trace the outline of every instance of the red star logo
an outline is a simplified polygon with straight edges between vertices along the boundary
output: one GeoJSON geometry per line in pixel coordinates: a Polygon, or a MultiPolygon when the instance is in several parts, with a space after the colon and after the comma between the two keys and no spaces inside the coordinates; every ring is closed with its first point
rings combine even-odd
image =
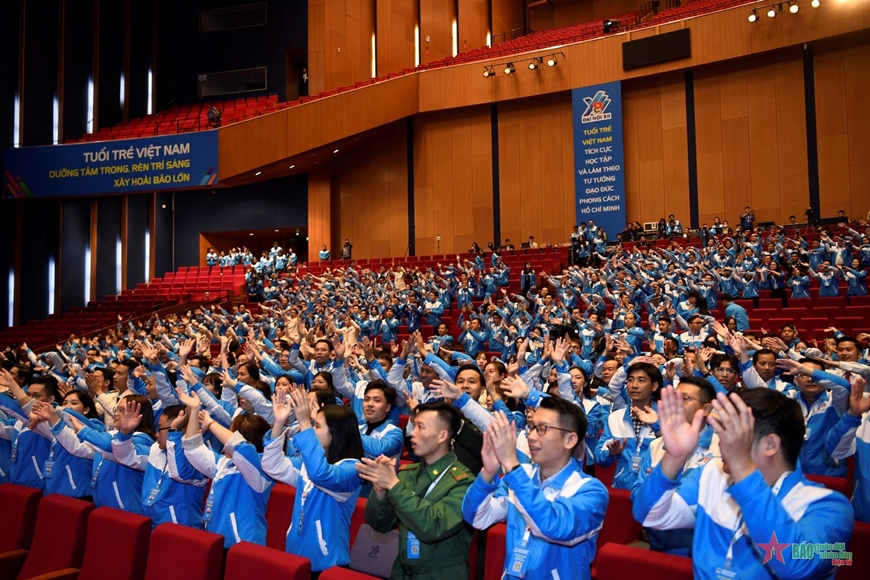
{"type": "Polygon", "coordinates": [[[768,563],[771,559],[776,558],[783,564],[785,564],[783,554],[783,550],[788,548],[791,544],[787,543],[779,543],[775,531],[774,531],[769,542],[767,543],[757,543],[758,547],[764,551],[764,556],[763,565],[768,563]]]}

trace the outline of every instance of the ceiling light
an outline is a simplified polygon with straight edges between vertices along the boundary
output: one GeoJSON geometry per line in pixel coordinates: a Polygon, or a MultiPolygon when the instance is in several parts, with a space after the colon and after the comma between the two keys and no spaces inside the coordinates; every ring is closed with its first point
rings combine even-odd
{"type": "Polygon", "coordinates": [[[798,4],[794,3],[789,7],[789,11],[793,14],[794,14],[798,13],[799,9],[800,9],[798,4]]]}
{"type": "Polygon", "coordinates": [[[504,70],[505,75],[509,75],[514,73],[515,69],[513,63],[507,63],[506,67],[504,70]]]}
{"type": "Polygon", "coordinates": [[[295,168],[295,164],[293,165],[292,165],[288,168],[291,169],[295,168]]]}
{"type": "Polygon", "coordinates": [[[772,6],[768,12],[767,11],[767,16],[770,18],[775,18],[776,14],[776,12],[774,8],[772,6]]]}
{"type": "Polygon", "coordinates": [[[339,149],[335,149],[333,153],[335,154],[339,152],[339,149]]]}
{"type": "Polygon", "coordinates": [[[819,8],[820,4],[820,0],[812,0],[811,5],[814,8],[819,8]]]}
{"type": "Polygon", "coordinates": [[[278,231],[279,233],[279,229],[278,229],[273,230],[277,233],[278,231]]]}
{"type": "Polygon", "coordinates": [[[753,23],[757,21],[757,15],[754,9],[750,15],[749,14],[748,21],[751,23],[753,23]]]}
{"type": "Polygon", "coordinates": [[[251,233],[248,235],[253,236],[254,236],[254,233],[251,233]]]}
{"type": "Polygon", "coordinates": [[[260,174],[263,172],[259,171],[255,173],[255,177],[256,176],[262,175],[260,174]]]}
{"type": "Polygon", "coordinates": [[[558,63],[556,59],[554,54],[553,56],[549,57],[547,61],[547,65],[550,67],[555,67],[558,63]]]}

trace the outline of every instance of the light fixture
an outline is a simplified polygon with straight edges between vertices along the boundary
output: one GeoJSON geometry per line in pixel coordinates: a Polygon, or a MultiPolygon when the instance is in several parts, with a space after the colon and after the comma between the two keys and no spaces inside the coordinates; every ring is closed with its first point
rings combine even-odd
{"type": "Polygon", "coordinates": [[[484,79],[485,78],[490,78],[494,76],[495,76],[495,74],[494,70],[490,67],[485,67],[483,74],[484,79]]]}
{"type": "Polygon", "coordinates": [[[532,59],[528,65],[529,70],[534,70],[538,69],[543,59],[539,57],[537,58],[532,59]]]}
{"type": "Polygon", "coordinates": [[[607,19],[603,21],[603,31],[605,34],[616,31],[621,25],[620,21],[616,20],[607,19]]]}
{"type": "Polygon", "coordinates": [[[279,229],[278,229],[273,230],[277,233],[278,231],[279,233],[279,229]]]}
{"type": "Polygon", "coordinates": [[[798,4],[796,2],[792,2],[789,8],[790,13],[794,14],[798,13],[800,8],[798,4]]]}
{"type": "Polygon", "coordinates": [[[253,236],[254,236],[254,233],[251,233],[248,235],[253,236]]]}
{"type": "Polygon", "coordinates": [[[768,18],[775,18],[776,16],[776,9],[775,11],[774,7],[771,7],[767,13],[768,18]]]}
{"type": "Polygon", "coordinates": [[[821,4],[820,0],[812,0],[811,5],[814,8],[819,8],[820,4],[821,4]]]}
{"type": "Polygon", "coordinates": [[[262,175],[260,174],[263,172],[259,171],[255,173],[255,177],[256,176],[262,175]]]}
{"type": "Polygon", "coordinates": [[[504,70],[505,75],[509,75],[514,73],[515,69],[513,64],[512,62],[506,64],[506,68],[504,70]]]}
{"type": "Polygon", "coordinates": [[[339,149],[335,149],[333,153],[335,154],[339,152],[339,149]]]}
{"type": "Polygon", "coordinates": [[[548,67],[553,67],[557,66],[558,62],[555,57],[555,55],[553,55],[548,58],[547,63],[548,67]]]}
{"type": "Polygon", "coordinates": [[[292,165],[288,168],[290,169],[294,169],[295,167],[295,163],[294,165],[292,165]]]}
{"type": "Polygon", "coordinates": [[[750,15],[749,14],[748,21],[751,23],[753,23],[757,21],[757,15],[755,10],[754,9],[750,15]]]}

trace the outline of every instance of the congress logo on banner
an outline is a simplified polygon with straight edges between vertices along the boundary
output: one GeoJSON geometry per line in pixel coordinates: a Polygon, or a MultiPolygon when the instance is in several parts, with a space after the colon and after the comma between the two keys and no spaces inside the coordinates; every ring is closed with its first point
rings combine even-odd
{"type": "Polygon", "coordinates": [[[600,90],[592,97],[584,97],[583,101],[586,105],[586,109],[581,118],[581,122],[585,124],[593,122],[608,120],[612,119],[612,113],[606,111],[611,102],[611,100],[605,91],[600,90]]]}
{"type": "Polygon", "coordinates": [[[606,232],[609,241],[615,241],[617,234],[623,230],[626,224],[624,160],[621,96],[621,85],[619,81],[572,90],[575,168],[576,224],[586,222],[587,226],[592,222],[606,232]]]}

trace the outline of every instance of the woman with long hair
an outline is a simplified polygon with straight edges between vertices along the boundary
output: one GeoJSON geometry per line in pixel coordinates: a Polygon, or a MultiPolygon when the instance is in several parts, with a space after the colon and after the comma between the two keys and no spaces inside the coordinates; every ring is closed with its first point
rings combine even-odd
{"type": "Polygon", "coordinates": [[[347,406],[329,405],[312,411],[304,391],[279,389],[273,397],[274,423],[271,432],[266,435],[262,465],[265,472],[276,480],[289,484],[297,488],[290,528],[287,533],[286,550],[290,553],[308,558],[313,572],[320,572],[332,566],[344,566],[350,564],[350,522],[362,484],[355,466],[364,455],[357,417],[347,406]],[[288,457],[284,454],[285,424],[292,411],[296,415],[300,432],[291,438],[293,446],[298,452],[298,456],[288,457]]]}

